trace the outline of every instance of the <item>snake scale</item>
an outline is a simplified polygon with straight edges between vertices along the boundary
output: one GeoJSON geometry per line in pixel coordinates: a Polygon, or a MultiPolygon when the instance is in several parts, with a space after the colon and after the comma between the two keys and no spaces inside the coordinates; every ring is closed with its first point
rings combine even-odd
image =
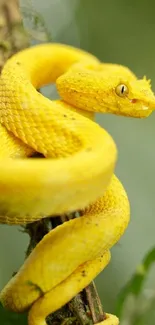
{"type": "MultiPolygon", "coordinates": [[[[0,223],[17,225],[29,223],[50,216],[54,216],[74,211],[81,211],[82,216],[68,221],[49,232],[36,247],[21,267],[19,271],[4,288],[0,295],[0,300],[6,308],[18,312],[29,310],[28,325],[46,325],[46,316],[63,306],[92,281],[106,266],[110,260],[110,249],[120,238],[128,225],[130,216],[130,209],[127,195],[121,183],[114,174],[115,165],[117,160],[117,150],[115,142],[110,135],[94,121],[94,112],[100,112],[141,118],[149,116],[155,106],[155,98],[149,82],[146,78],[139,79],[126,67],[115,64],[101,63],[95,56],[76,48],[61,44],[52,43],[33,46],[14,55],[6,62],[0,77],[0,141],[1,145],[0,156],[0,223]],[[49,83],[56,83],[60,98],[59,100],[49,100],[36,90],[49,83]],[[37,152],[41,153],[46,159],[33,159],[32,155],[37,152]]],[[[102,325],[115,325],[119,322],[116,316],[107,313],[107,318],[102,325]]]]}

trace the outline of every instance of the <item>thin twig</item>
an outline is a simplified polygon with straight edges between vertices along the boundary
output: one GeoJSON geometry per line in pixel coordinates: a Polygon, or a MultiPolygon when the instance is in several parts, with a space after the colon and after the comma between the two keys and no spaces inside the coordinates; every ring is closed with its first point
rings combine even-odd
{"type": "Polygon", "coordinates": [[[86,294],[87,299],[91,313],[93,321],[94,324],[98,323],[106,319],[106,315],[103,310],[102,307],[100,299],[95,285],[94,282],[91,282],[91,284],[85,288],[86,294]]]}

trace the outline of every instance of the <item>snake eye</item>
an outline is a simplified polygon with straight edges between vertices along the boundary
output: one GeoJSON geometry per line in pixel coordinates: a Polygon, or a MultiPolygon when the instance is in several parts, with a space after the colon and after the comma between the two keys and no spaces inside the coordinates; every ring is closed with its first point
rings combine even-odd
{"type": "Polygon", "coordinates": [[[121,97],[125,97],[128,93],[129,91],[128,92],[128,87],[126,85],[122,84],[118,85],[115,89],[116,94],[121,97]]]}

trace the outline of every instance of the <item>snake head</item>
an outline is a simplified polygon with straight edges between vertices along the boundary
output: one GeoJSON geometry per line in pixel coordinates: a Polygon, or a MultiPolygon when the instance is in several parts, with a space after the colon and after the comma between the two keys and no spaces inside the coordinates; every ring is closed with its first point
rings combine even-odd
{"type": "Polygon", "coordinates": [[[151,88],[150,81],[145,78],[139,79],[126,67],[120,65],[110,64],[97,64],[93,66],[80,66],[71,68],[71,69],[57,80],[57,86],[60,96],[69,104],[83,110],[97,112],[104,112],[113,114],[140,118],[149,116],[155,108],[155,96],[151,88]]]}
{"type": "Polygon", "coordinates": [[[115,88],[114,90],[118,98],[116,100],[116,104],[118,108],[118,113],[119,115],[135,117],[140,118],[148,117],[152,112],[155,108],[155,97],[153,92],[151,89],[151,82],[144,77],[144,78],[139,80],[137,79],[131,81],[127,81],[123,83],[118,84],[115,88]]]}

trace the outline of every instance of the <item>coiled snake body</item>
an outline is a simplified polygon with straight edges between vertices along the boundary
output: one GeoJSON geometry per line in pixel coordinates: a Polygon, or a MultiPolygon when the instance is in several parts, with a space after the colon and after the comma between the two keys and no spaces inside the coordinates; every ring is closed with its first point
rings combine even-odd
{"type": "MultiPolygon", "coordinates": [[[[129,222],[129,203],[124,188],[113,173],[116,161],[117,152],[115,144],[110,135],[93,121],[93,112],[108,112],[120,115],[139,117],[144,117],[149,115],[155,102],[149,83],[146,79],[138,80],[130,70],[122,66],[111,64],[102,64],[93,56],[85,52],[65,45],[55,44],[44,44],[22,51],[8,60],[2,71],[0,79],[0,137],[1,141],[0,162],[0,222],[10,224],[22,224],[38,220],[47,216],[52,216],[81,209],[82,217],[71,220],[56,228],[46,235],[30,255],[18,272],[5,287],[1,293],[0,298],[3,305],[12,310],[20,312],[29,309],[29,325],[46,325],[45,317],[61,307],[91,282],[102,269],[109,263],[110,257],[109,249],[116,243],[124,232],[129,222]],[[43,96],[36,90],[43,85],[56,82],[61,99],[52,101],[43,96]],[[30,158],[35,151],[41,153],[48,159],[30,158]]],[[[107,314],[107,320],[102,322],[106,325],[118,324],[118,320],[115,316],[107,314]]]]}

